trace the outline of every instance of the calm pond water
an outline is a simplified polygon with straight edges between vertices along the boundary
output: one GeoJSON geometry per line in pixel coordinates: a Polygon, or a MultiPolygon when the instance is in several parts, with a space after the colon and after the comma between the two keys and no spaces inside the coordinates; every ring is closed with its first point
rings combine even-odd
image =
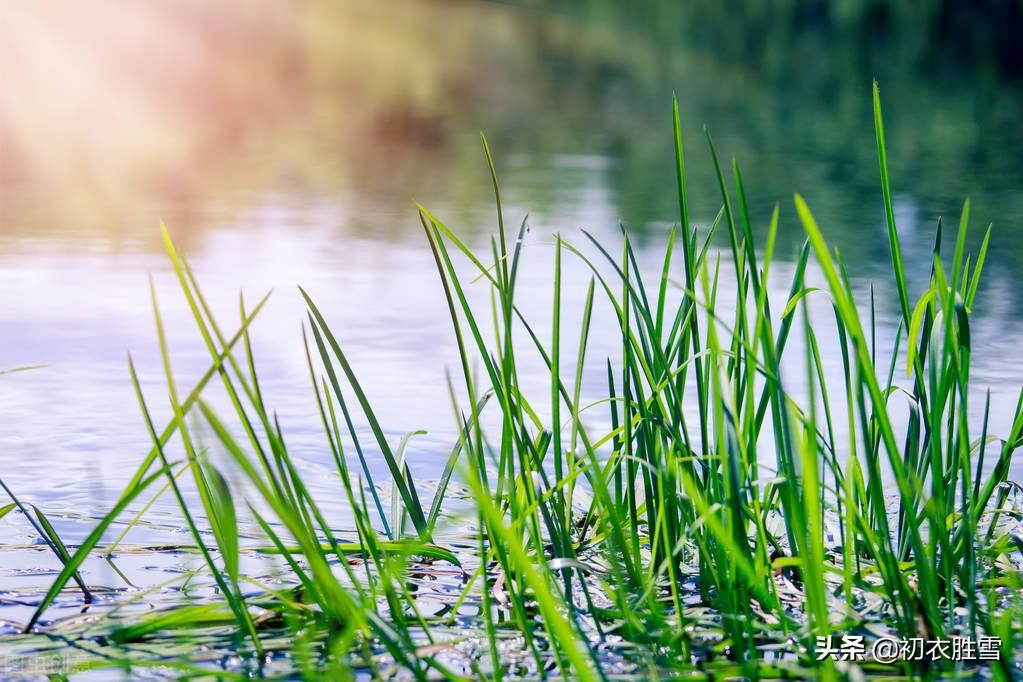
{"type": "MultiPolygon", "coordinates": [[[[1023,377],[1023,127],[1023,93],[1011,70],[973,55],[970,69],[892,36],[844,38],[823,29],[796,33],[735,26],[739,36],[697,35],[683,9],[625,20],[600,2],[582,13],[470,2],[403,2],[197,9],[170,3],[81,7],[74,3],[5,4],[1,39],[4,91],[0,120],[0,369],[39,363],[40,369],[0,377],[0,473],[7,485],[48,510],[73,542],[111,505],[150,445],[127,375],[127,352],[134,354],[153,411],[168,418],[146,278],[153,274],[182,389],[206,370],[207,356],[160,246],[159,222],[163,220],[185,251],[225,327],[235,323],[239,288],[250,303],[271,287],[275,293],[253,329],[264,392],[279,412],[291,447],[314,473],[328,466],[299,336],[304,311],[296,284],[311,292],[342,341],[390,435],[426,428],[409,452],[417,477],[436,478],[452,441],[453,419],[443,377],[456,364],[446,307],[414,207],[420,201],[482,248],[497,227],[478,131],[486,131],[496,158],[510,224],[529,214],[530,231],[519,301],[548,330],[553,233],[581,244],[583,227],[613,242],[620,222],[636,236],[643,261],[655,268],[677,211],[672,164],[670,94],[680,97],[695,220],[705,227],[720,205],[702,129],[706,123],[723,158],[739,158],[758,235],[778,201],[782,218],[774,292],[783,306],[790,263],[803,237],[790,203],[793,191],[803,193],[866,298],[872,281],[877,295],[880,343],[891,343],[896,323],[869,99],[871,77],[881,82],[896,206],[914,298],[927,283],[935,221],[957,224],[961,200],[971,195],[974,250],[989,221],[994,227],[982,299],[973,319],[973,372],[992,395],[991,433],[1003,434],[1023,377]]],[[[566,308],[578,311],[585,293],[583,265],[571,262],[566,308]]],[[[28,527],[9,518],[0,524],[3,542],[30,542],[28,527]]],[[[618,340],[596,333],[592,358],[614,353],[618,340]]],[[[547,381],[536,367],[523,382],[543,396],[547,381]]],[[[823,343],[826,365],[837,369],[836,347],[823,343]]],[[[830,321],[826,300],[819,298],[812,311],[830,321]]],[[[603,368],[595,361],[591,385],[599,392],[603,368]]],[[[332,491],[329,474],[317,483],[332,491]]]]}

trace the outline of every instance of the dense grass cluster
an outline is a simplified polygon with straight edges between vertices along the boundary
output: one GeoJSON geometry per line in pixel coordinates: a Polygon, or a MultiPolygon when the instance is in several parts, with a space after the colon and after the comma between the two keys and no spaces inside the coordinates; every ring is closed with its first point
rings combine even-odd
{"type": "MultiPolygon", "coordinates": [[[[110,526],[145,496],[172,493],[223,601],[183,607],[115,628],[112,640],[125,646],[164,631],[233,624],[238,649],[259,666],[289,632],[294,670],[309,677],[355,675],[501,679],[518,675],[596,680],[632,670],[642,677],[682,672],[745,676],[844,676],[858,664],[815,660],[815,638],[840,633],[935,638],[1001,636],[1001,660],[988,668],[994,678],[1012,679],[1022,640],[1020,538],[1008,532],[1009,462],[1023,435],[1023,408],[1015,404],[1010,434],[988,434],[989,403],[979,424],[970,422],[970,316],[979,288],[988,238],[974,259],[965,253],[970,203],[965,204],[950,255],[938,227],[929,287],[912,293],[907,285],[889,183],[877,89],[873,99],[881,180],[901,321],[891,349],[876,344],[872,303],[862,314],[840,257],[828,245],[803,198],[794,201],[808,239],[798,256],[785,309],[772,311],[767,292],[780,213],[774,209],[763,246],[755,245],[740,168],[721,169],[709,136],[723,206],[711,229],[698,235],[689,217],[682,135],[674,115],[680,223],[670,234],[658,278],[645,280],[627,234],[615,255],[591,237],[585,249],[556,238],[551,292],[553,325],[550,336],[533,327],[514,297],[525,227],[510,235],[504,221],[496,170],[483,140],[497,198],[498,232],[487,255],[474,254],[440,219],[421,206],[420,216],[446,298],[460,363],[448,386],[459,433],[439,484],[428,501],[405,460],[406,439],[390,444],[338,339],[309,295],[306,353],[327,447],[355,522],[355,542],[335,529],[305,485],[259,385],[248,329],[265,302],[240,307],[241,327],[229,334],[216,322],[191,270],[168,236],[166,246],[210,357],[210,369],[187,394],[176,385],[155,295],[153,303],[174,418],[161,432],[153,422],[133,365],[130,371],[154,446],[114,508],[73,553],[63,552],[64,569],[25,629],[30,631],[74,577],[87,556],[99,548],[110,526]],[[274,590],[243,575],[238,525],[241,502],[267,539],[260,551],[285,561],[291,588],[274,590]],[[466,571],[461,593],[448,611],[424,611],[410,575],[430,561],[455,563],[466,571]],[[473,551],[434,544],[451,480],[462,480],[470,498],[454,501],[473,516],[473,551]],[[562,262],[578,257],[592,272],[578,330],[562,330],[562,262]],[[589,358],[592,310],[604,298],[618,325],[598,332],[621,338],[620,358],[589,358]],[[196,445],[194,413],[246,483],[233,488],[196,445]],[[531,398],[521,391],[517,370],[529,352],[549,367],[549,395],[531,398]],[[828,383],[817,340],[825,323],[837,330],[844,381],[828,383]],[[798,399],[782,381],[781,358],[797,336],[805,369],[798,399]],[[583,366],[606,362],[606,400],[581,404],[583,366]],[[201,397],[215,381],[223,385],[242,433],[230,428],[201,397]],[[834,316],[810,321],[807,296],[830,297],[834,316]],[[470,304],[469,285],[489,287],[492,307],[482,312],[470,304]],[[391,481],[374,482],[368,456],[386,461],[391,481]],[[812,256],[827,285],[818,291],[804,281],[812,256]],[[736,301],[718,306],[719,281],[734,281],[736,301]],[[605,409],[612,428],[596,432],[586,414],[605,409]],[[724,262],[710,244],[722,230],[729,248],[724,262]],[[191,476],[202,508],[189,504],[183,478],[191,476]],[[369,425],[368,433],[354,428],[356,409],[369,425]]],[[[909,677],[927,672],[922,663],[858,663],[865,672],[909,677]]]]}

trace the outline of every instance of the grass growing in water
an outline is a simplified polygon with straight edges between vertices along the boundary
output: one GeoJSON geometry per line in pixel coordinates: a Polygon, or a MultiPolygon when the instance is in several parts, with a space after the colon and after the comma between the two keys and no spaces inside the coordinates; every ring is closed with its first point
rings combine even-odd
{"type": "MultiPolygon", "coordinates": [[[[882,192],[901,321],[887,355],[875,342],[873,303],[862,316],[841,258],[829,248],[806,202],[797,195],[794,206],[808,238],[795,264],[787,303],[773,312],[767,294],[780,212],[774,209],[763,248],[756,248],[739,165],[723,170],[708,134],[722,206],[711,230],[700,236],[689,219],[683,138],[675,105],[674,129],[680,221],[669,237],[658,278],[645,279],[627,234],[615,254],[585,232],[584,246],[556,238],[551,292],[553,327],[546,343],[514,299],[523,251],[525,222],[509,235],[491,152],[483,140],[497,204],[498,232],[485,256],[474,253],[435,214],[420,206],[420,217],[448,305],[460,366],[448,386],[459,434],[432,500],[424,500],[404,455],[408,438],[391,445],[341,345],[307,291],[308,323],[302,334],[325,440],[354,521],[354,541],[332,527],[301,476],[261,390],[248,329],[267,299],[250,309],[240,300],[240,328],[229,337],[216,321],[191,269],[165,232],[167,251],[210,357],[211,367],[189,394],[178,392],[154,292],[153,306],[174,419],[158,432],[132,363],[129,369],[154,446],[117,504],[72,555],[26,628],[31,631],[118,518],[137,500],[171,491],[223,602],[182,607],[114,627],[112,640],[123,646],[166,632],[227,626],[255,669],[286,640],[294,669],[308,677],[389,676],[396,667],[415,679],[533,676],[599,680],[618,673],[841,677],[855,664],[815,660],[816,638],[843,633],[930,639],[987,635],[1002,637],[1001,660],[988,668],[994,678],[1011,679],[1023,635],[1019,536],[1009,531],[1009,463],[1023,436],[1023,390],[1013,410],[1011,431],[1000,439],[988,433],[989,400],[979,425],[970,423],[970,313],[978,294],[990,229],[975,260],[965,253],[970,204],[965,203],[949,261],[938,225],[929,286],[911,298],[892,206],[880,105],[875,86],[874,109],[882,192]],[[621,338],[621,358],[606,359],[606,400],[584,406],[580,399],[594,308],[604,298],[618,324],[598,331],[621,338]],[[464,569],[464,584],[451,610],[427,613],[415,591],[413,557],[449,562],[464,569]],[[241,502],[266,539],[258,551],[280,557],[288,569],[288,589],[270,588],[243,575],[237,513],[241,502]],[[466,483],[476,530],[471,552],[434,542],[449,483],[457,475],[466,483]],[[576,257],[592,271],[578,330],[569,337],[562,328],[562,263],[576,257]],[[828,382],[818,347],[821,320],[809,320],[808,296],[831,299],[844,380],[828,382]],[[533,352],[549,370],[550,413],[541,414],[521,389],[518,369],[533,352]],[[186,415],[197,415],[243,482],[234,488],[197,446],[186,415]],[[780,365],[793,338],[802,338],[803,399],[788,391],[780,365]],[[201,396],[215,380],[225,388],[240,435],[201,396]],[[388,510],[367,462],[367,451],[386,462],[392,494],[388,510]],[[488,286],[493,306],[481,312],[471,305],[468,286],[488,286]],[[583,417],[605,409],[611,429],[596,433],[583,417]],[[811,255],[824,277],[823,291],[805,283],[811,255]],[[735,301],[719,306],[721,277],[735,282],[735,301]],[[716,231],[726,232],[726,262],[709,247],[716,231]],[[189,503],[179,481],[191,477],[200,506],[189,503]],[[176,433],[185,459],[176,462],[167,452],[176,433]],[[356,409],[368,424],[371,443],[354,426],[356,409]],[[909,401],[908,418],[891,404],[897,393],[909,401]],[[682,297],[671,296],[672,279],[681,279],[682,297]],[[564,377],[566,358],[577,368],[564,377]]],[[[864,672],[913,677],[943,664],[864,662],[864,672]]]]}

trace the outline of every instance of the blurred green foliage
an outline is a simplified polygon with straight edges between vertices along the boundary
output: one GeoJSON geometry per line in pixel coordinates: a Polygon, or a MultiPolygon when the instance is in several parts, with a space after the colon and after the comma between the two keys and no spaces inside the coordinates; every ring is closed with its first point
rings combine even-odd
{"type": "MultiPolygon", "coordinates": [[[[132,237],[161,218],[173,223],[186,241],[261,192],[336,197],[352,210],[352,229],[395,240],[416,234],[416,223],[378,216],[410,215],[411,200],[442,196],[469,215],[486,210],[486,198],[469,179],[477,173],[476,132],[486,130],[499,160],[514,152],[518,166],[507,180],[510,198],[537,217],[564,218],[565,197],[599,185],[619,218],[639,233],[666,229],[675,201],[659,182],[672,162],[659,130],[672,91],[678,93],[686,129],[717,131],[720,152],[745,159],[755,229],[761,229],[772,205],[800,187],[851,263],[871,264],[883,257],[880,204],[864,94],[876,76],[885,94],[897,204],[907,214],[908,239],[926,243],[937,215],[954,215],[961,196],[973,195],[978,220],[996,222],[992,254],[1011,253],[1009,264],[1023,252],[1023,133],[1018,61],[1020,2],[754,2],[620,3],[603,0],[563,0],[555,3],[401,0],[380,4],[349,2],[203,4],[159,1],[127,9],[107,1],[85,7],[59,1],[5,7],[4,61],[15,93],[0,111],[0,143],[5,161],[3,223],[9,232],[88,231],[132,237]],[[601,159],[601,173],[549,163],[565,155],[601,159]]],[[[792,215],[783,214],[779,254],[788,257],[801,237],[792,215]]],[[[719,206],[695,204],[694,219],[709,222],[719,206]]],[[[695,173],[694,186],[714,187],[711,175],[695,173]]]]}

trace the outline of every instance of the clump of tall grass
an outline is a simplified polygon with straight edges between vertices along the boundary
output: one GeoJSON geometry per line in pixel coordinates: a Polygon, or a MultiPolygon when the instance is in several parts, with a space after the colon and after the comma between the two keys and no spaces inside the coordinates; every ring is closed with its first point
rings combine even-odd
{"type": "MultiPolygon", "coordinates": [[[[674,106],[674,142],[680,215],[654,278],[642,272],[628,233],[612,251],[585,232],[579,244],[557,237],[552,252],[551,330],[535,328],[514,295],[525,242],[525,222],[513,233],[505,223],[495,163],[482,140],[497,204],[497,232],[486,254],[475,253],[441,219],[422,206],[418,212],[447,303],[459,363],[448,385],[457,432],[439,486],[426,501],[404,456],[408,439],[390,443],[345,352],[309,293],[303,339],[325,444],[354,520],[354,541],[343,541],[304,482],[260,386],[248,328],[265,303],[239,304],[240,328],[229,335],[216,321],[186,260],[165,232],[167,250],[211,361],[209,369],[189,393],[178,390],[154,292],[153,308],[174,419],[158,431],[130,360],[130,372],[153,447],[116,505],[72,555],[26,628],[30,631],[114,523],[143,494],[171,492],[225,604],[219,622],[234,623],[240,650],[263,660],[267,625],[259,609],[271,609],[295,635],[294,662],[300,673],[385,676],[394,665],[416,678],[507,677],[510,631],[529,675],[606,680],[611,649],[634,670],[755,676],[802,675],[836,679],[856,666],[814,656],[816,638],[842,633],[934,638],[1001,636],[1001,660],[990,667],[995,678],[1010,679],[1023,635],[1019,537],[1007,531],[1010,462],[1023,437],[1023,390],[1013,410],[1009,434],[989,434],[990,399],[978,424],[970,420],[970,325],[990,238],[990,227],[975,258],[966,253],[970,206],[965,202],[950,253],[937,229],[929,282],[923,291],[909,290],[893,208],[880,104],[875,85],[873,119],[900,326],[890,349],[876,344],[873,302],[862,312],[841,257],[831,249],[802,196],[794,204],[807,238],[795,261],[786,304],[772,309],[766,286],[774,264],[779,209],[770,215],[765,243],[756,244],[740,167],[723,168],[708,134],[722,207],[710,230],[700,235],[690,219],[683,136],[674,106]],[[238,525],[242,506],[288,569],[292,589],[271,591],[240,573],[238,525]],[[425,613],[408,579],[411,556],[464,567],[464,587],[450,614],[425,613]],[[449,484],[457,476],[465,483],[475,530],[473,551],[434,544],[449,484]],[[562,266],[566,258],[577,258],[592,272],[577,329],[563,330],[562,266]],[[245,482],[234,488],[197,446],[187,415],[196,416],[245,482]],[[530,354],[548,368],[549,386],[543,397],[525,395],[518,371],[530,354]],[[824,324],[835,325],[842,381],[827,380],[818,339],[824,324]],[[583,366],[606,364],[605,400],[582,404],[583,366]],[[232,429],[201,396],[211,382],[221,383],[240,429],[232,429]],[[804,370],[797,393],[784,381],[780,364],[796,337],[804,370]],[[596,332],[620,339],[620,358],[590,358],[589,338],[596,332]],[[366,461],[374,456],[386,463],[393,493],[387,505],[366,461]],[[834,315],[810,320],[808,297],[826,297],[834,315]],[[469,286],[487,286],[492,306],[480,311],[471,304],[469,286]],[[610,306],[614,327],[590,329],[597,304],[610,306]],[[595,430],[585,416],[604,409],[612,428],[595,430]],[[190,476],[200,505],[189,505],[179,486],[190,476]],[[818,290],[805,282],[808,268],[817,267],[826,285],[818,290]],[[733,281],[735,300],[720,304],[721,280],[733,281]],[[471,655],[456,645],[468,635],[481,643],[471,655]],[[891,404],[896,393],[909,402],[907,419],[891,404]],[[369,438],[354,427],[358,411],[369,427],[369,438]],[[710,245],[724,231],[724,258],[710,245]]],[[[208,605],[197,611],[163,613],[115,632],[121,642],[211,617],[208,605]]],[[[864,662],[865,672],[916,675],[926,664],[864,662]]]]}

